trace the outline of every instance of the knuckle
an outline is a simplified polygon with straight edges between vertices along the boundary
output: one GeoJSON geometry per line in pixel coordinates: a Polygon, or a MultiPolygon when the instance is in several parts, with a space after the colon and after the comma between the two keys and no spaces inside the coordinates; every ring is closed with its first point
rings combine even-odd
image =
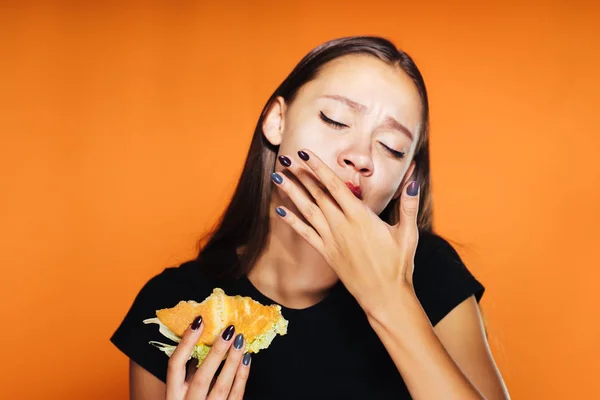
{"type": "Polygon", "coordinates": [[[315,188],[313,196],[317,202],[322,202],[325,198],[325,192],[320,188],[315,188]]]}
{"type": "MultiPolygon", "coordinates": [[[[332,234],[333,233],[338,233],[344,229],[345,229],[344,223],[343,219],[340,218],[336,218],[329,222],[332,234]]],[[[346,217],[351,223],[354,219],[354,218],[350,212],[346,217]]]]}
{"type": "Polygon", "coordinates": [[[224,351],[226,350],[216,346],[211,349],[212,356],[220,359],[224,358],[226,351],[224,351]]]}
{"type": "Polygon", "coordinates": [[[242,400],[242,395],[240,390],[234,390],[236,389],[232,390],[228,398],[228,400],[242,400]]]}
{"type": "Polygon", "coordinates": [[[310,234],[308,230],[306,229],[301,229],[299,233],[300,233],[301,237],[305,239],[305,240],[309,240],[310,238],[310,234]]]}
{"type": "Polygon", "coordinates": [[[184,333],[179,344],[179,346],[184,346],[191,345],[194,340],[193,333],[194,332],[190,330],[192,329],[187,329],[184,333]]]}
{"type": "Polygon", "coordinates": [[[329,180],[329,184],[328,186],[331,192],[338,192],[340,189],[340,183],[338,179],[335,179],[333,178],[329,180]]]}
{"type": "Polygon", "coordinates": [[[167,365],[169,370],[177,368],[177,365],[179,362],[177,355],[178,354],[173,354],[169,359],[167,365]]]}
{"type": "Polygon", "coordinates": [[[410,204],[405,204],[403,208],[404,208],[404,212],[407,216],[412,217],[416,216],[418,213],[418,208],[416,205],[410,204]]]}
{"type": "Polygon", "coordinates": [[[416,216],[417,214],[417,210],[415,209],[407,209],[406,211],[406,215],[412,217],[416,216]]]}
{"type": "Polygon", "coordinates": [[[311,203],[308,208],[311,216],[312,217],[319,214],[317,213],[321,212],[320,211],[319,207],[315,204],[313,204],[311,203]]]}
{"type": "Polygon", "coordinates": [[[212,389],[210,393],[211,397],[211,398],[224,399],[226,398],[229,393],[229,388],[225,387],[224,385],[216,384],[212,389]]]}
{"type": "Polygon", "coordinates": [[[220,359],[224,358],[228,350],[228,348],[227,343],[223,342],[224,343],[220,343],[212,348],[211,351],[214,355],[219,357],[220,359]]]}
{"type": "Polygon", "coordinates": [[[179,348],[184,347],[185,347],[191,344],[191,340],[190,335],[186,334],[184,334],[179,343],[177,347],[179,348]]]}
{"type": "Polygon", "coordinates": [[[192,382],[191,381],[191,386],[194,386],[198,388],[204,388],[211,384],[212,378],[206,371],[200,370],[198,371],[197,371],[192,382]]]}
{"type": "Polygon", "coordinates": [[[306,206],[304,210],[304,214],[307,219],[310,219],[315,215],[315,211],[314,206],[309,204],[309,205],[306,206]]]}

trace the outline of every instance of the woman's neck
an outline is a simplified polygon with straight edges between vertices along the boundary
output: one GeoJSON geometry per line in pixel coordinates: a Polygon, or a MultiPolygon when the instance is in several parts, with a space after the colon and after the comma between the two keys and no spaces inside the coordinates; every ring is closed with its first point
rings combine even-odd
{"type": "MultiPolygon", "coordinates": [[[[275,207],[282,204],[282,199],[274,197],[271,208],[271,228],[267,246],[249,273],[248,278],[258,290],[271,299],[289,308],[301,309],[309,307],[321,301],[327,293],[338,281],[338,277],[318,252],[286,223],[275,214],[275,207]]],[[[293,205],[285,202],[286,208],[298,215],[300,215],[293,205]]]]}

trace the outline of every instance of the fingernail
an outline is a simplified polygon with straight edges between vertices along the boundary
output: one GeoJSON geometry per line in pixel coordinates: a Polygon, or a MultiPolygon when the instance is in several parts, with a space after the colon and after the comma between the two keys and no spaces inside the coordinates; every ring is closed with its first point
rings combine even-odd
{"type": "Polygon", "coordinates": [[[233,336],[235,329],[233,325],[229,325],[225,330],[222,335],[222,337],[225,341],[229,341],[233,336]]]}
{"type": "Polygon", "coordinates": [[[244,343],[244,339],[243,334],[239,333],[236,337],[233,345],[235,349],[241,349],[244,343]]]}
{"type": "Polygon", "coordinates": [[[298,155],[302,160],[307,161],[308,161],[310,157],[309,156],[306,152],[302,151],[298,151],[298,155]]]}
{"type": "Polygon", "coordinates": [[[272,175],[271,176],[273,181],[277,184],[281,184],[283,182],[283,178],[277,173],[272,173],[272,175]]]}
{"type": "Polygon", "coordinates": [[[286,211],[280,207],[277,207],[276,210],[277,214],[282,217],[285,217],[286,215],[286,211]]]}
{"type": "Polygon", "coordinates": [[[287,157],[282,155],[278,157],[279,161],[283,166],[288,167],[291,165],[291,160],[287,157]]]}
{"type": "Polygon", "coordinates": [[[251,356],[250,353],[246,353],[243,357],[243,361],[242,359],[243,365],[247,366],[249,365],[251,360],[251,356]]]}
{"type": "Polygon", "coordinates": [[[410,183],[407,188],[407,194],[410,196],[416,196],[418,193],[419,189],[419,185],[417,181],[414,181],[410,183]]]}
{"type": "Polygon", "coordinates": [[[191,325],[191,329],[195,331],[199,328],[202,322],[202,318],[201,316],[197,316],[193,321],[191,325]]]}

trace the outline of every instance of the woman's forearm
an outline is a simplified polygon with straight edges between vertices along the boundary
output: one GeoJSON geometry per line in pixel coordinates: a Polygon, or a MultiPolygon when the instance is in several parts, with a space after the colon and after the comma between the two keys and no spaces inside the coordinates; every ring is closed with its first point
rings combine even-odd
{"type": "Polygon", "coordinates": [[[402,376],[412,397],[416,399],[484,399],[482,395],[462,372],[445,349],[435,333],[433,328],[419,301],[411,288],[407,288],[402,290],[394,289],[377,310],[372,312],[367,312],[369,321],[390,355],[402,376]]]}

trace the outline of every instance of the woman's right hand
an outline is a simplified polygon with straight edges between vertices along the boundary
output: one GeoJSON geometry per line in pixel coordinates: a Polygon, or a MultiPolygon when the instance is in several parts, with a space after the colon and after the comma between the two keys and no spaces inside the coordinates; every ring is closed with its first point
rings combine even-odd
{"type": "Polygon", "coordinates": [[[206,357],[190,381],[186,383],[186,364],[203,330],[202,317],[197,317],[184,334],[181,341],[172,354],[168,363],[166,387],[166,400],[242,400],[250,368],[250,354],[242,354],[246,343],[241,333],[234,338],[234,328],[231,324],[216,341],[206,357]],[[228,350],[230,350],[224,365],[213,386],[212,384],[215,374],[228,350]]]}

